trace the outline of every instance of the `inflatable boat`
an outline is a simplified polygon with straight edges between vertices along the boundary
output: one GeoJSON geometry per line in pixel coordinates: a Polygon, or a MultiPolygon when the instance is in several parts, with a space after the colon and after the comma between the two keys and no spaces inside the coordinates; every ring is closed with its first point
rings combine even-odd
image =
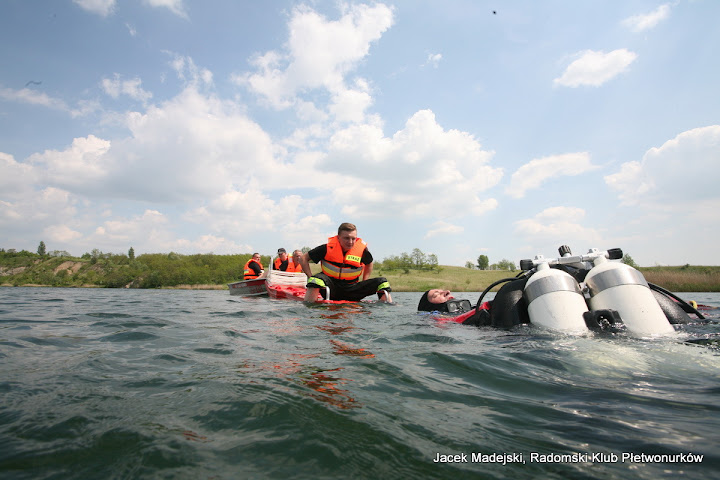
{"type": "Polygon", "coordinates": [[[518,276],[500,280],[487,287],[481,294],[477,306],[452,318],[453,322],[464,323],[472,317],[484,319],[479,323],[504,328],[531,323],[548,329],[571,333],[581,333],[593,330],[625,330],[633,335],[642,337],[671,335],[675,333],[674,324],[685,324],[704,318],[698,309],[661,287],[647,282],[640,271],[621,262],[623,255],[621,248],[602,251],[591,249],[584,255],[573,255],[569,247],[561,245],[558,258],[546,258],[541,255],[520,262],[521,272],[518,276]],[[492,302],[484,302],[484,298],[491,289],[503,283],[492,302]],[[480,317],[481,310],[487,311],[480,317]]]}
{"type": "MultiPolygon", "coordinates": [[[[265,284],[266,293],[273,299],[283,299],[303,301],[306,293],[307,276],[302,272],[289,272],[276,270],[272,269],[272,261],[268,272],[265,284]]],[[[319,292],[316,303],[336,304],[347,303],[358,303],[356,302],[341,300],[325,300],[319,292]]],[[[329,298],[329,292],[325,295],[329,298]]]]}

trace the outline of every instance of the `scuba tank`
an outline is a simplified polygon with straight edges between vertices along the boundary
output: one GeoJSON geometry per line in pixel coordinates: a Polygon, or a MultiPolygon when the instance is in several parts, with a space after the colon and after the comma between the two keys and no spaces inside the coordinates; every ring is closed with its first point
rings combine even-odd
{"type": "Polygon", "coordinates": [[[537,255],[534,260],[521,260],[521,269],[526,270],[533,269],[523,291],[523,296],[528,306],[528,313],[531,323],[555,330],[560,330],[568,332],[584,332],[588,330],[583,316],[588,310],[582,291],[577,281],[569,273],[557,268],[551,268],[551,264],[555,264],[556,260],[547,260],[541,255],[537,255]]]}
{"type": "Polygon", "coordinates": [[[616,310],[625,325],[630,332],[637,335],[661,335],[675,332],[641,272],[626,264],[619,262],[611,262],[608,258],[613,259],[622,258],[622,250],[614,249],[607,252],[598,252],[592,249],[588,257],[592,257],[592,267],[585,277],[585,283],[590,297],[588,303],[592,311],[607,309],[616,310]]]}

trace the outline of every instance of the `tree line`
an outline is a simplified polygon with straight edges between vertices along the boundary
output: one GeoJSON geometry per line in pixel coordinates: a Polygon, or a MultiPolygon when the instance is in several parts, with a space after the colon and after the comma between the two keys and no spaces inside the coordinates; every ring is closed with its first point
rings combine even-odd
{"type": "Polygon", "coordinates": [[[393,255],[384,259],[377,266],[383,269],[391,271],[396,270],[401,270],[405,273],[409,273],[411,269],[421,270],[440,271],[436,254],[425,254],[418,248],[414,248],[410,254],[404,252],[399,255],[393,255]]]}
{"type": "Polygon", "coordinates": [[[480,255],[477,259],[477,263],[473,264],[470,260],[466,262],[465,267],[469,269],[490,270],[506,270],[514,272],[517,268],[514,262],[503,258],[503,259],[496,263],[490,265],[488,256],[484,255],[480,255]]]}
{"type": "MultiPolygon", "coordinates": [[[[20,251],[0,249],[0,283],[8,283],[14,285],[26,285],[31,284],[67,287],[78,286],[97,286],[115,288],[145,288],[172,287],[182,285],[221,285],[242,279],[244,266],[253,254],[222,255],[208,254],[185,255],[172,252],[165,254],[143,254],[136,257],[132,246],[127,254],[106,253],[96,249],[84,254],[80,257],[74,257],[64,252],[48,252],[39,247],[38,252],[20,251]]],[[[261,260],[264,265],[269,265],[271,257],[265,255],[261,260]]]]}
{"type": "MultiPolygon", "coordinates": [[[[105,253],[96,248],[80,257],[72,257],[67,251],[49,250],[41,240],[37,253],[0,248],[0,283],[19,285],[35,284],[54,286],[89,286],[147,288],[170,287],[182,285],[221,285],[242,279],[244,265],[251,258],[251,254],[224,255],[204,254],[185,255],[172,252],[165,254],[143,254],[136,257],[134,250],[131,246],[126,254],[105,253]]],[[[416,247],[409,253],[404,252],[399,255],[392,255],[376,263],[377,267],[389,272],[400,271],[407,274],[412,270],[441,272],[436,254],[426,254],[416,247]]],[[[479,255],[476,264],[468,261],[465,266],[471,269],[516,271],[515,263],[505,259],[490,265],[487,255],[479,255]]],[[[630,255],[625,254],[623,262],[638,268],[630,255]]],[[[261,262],[266,266],[271,262],[271,256],[261,256],[261,262]]],[[[309,250],[306,246],[303,251],[309,250]]]]}

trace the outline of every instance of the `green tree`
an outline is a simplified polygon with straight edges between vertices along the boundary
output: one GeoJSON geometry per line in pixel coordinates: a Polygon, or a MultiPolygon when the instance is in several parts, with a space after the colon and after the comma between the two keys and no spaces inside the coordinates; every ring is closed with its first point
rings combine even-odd
{"type": "Polygon", "coordinates": [[[465,265],[466,268],[470,269],[474,269],[475,267],[475,266],[471,261],[467,261],[465,265]]]}
{"type": "Polygon", "coordinates": [[[128,257],[130,260],[134,260],[135,258],[135,252],[133,247],[131,246],[128,252],[128,257]]]}
{"type": "Polygon", "coordinates": [[[624,254],[621,260],[621,262],[625,264],[634,268],[638,269],[639,267],[628,253],[624,254]]]}
{"type": "Polygon", "coordinates": [[[46,247],[44,241],[40,241],[37,251],[38,254],[42,256],[45,256],[46,254],[46,247]]]}
{"type": "Polygon", "coordinates": [[[481,270],[485,270],[488,268],[489,264],[489,260],[487,256],[485,255],[480,255],[477,260],[477,268],[481,270]]]}
{"type": "Polygon", "coordinates": [[[437,270],[439,267],[439,262],[437,256],[434,254],[428,254],[427,259],[427,264],[429,269],[432,270],[437,270]]]}
{"type": "Polygon", "coordinates": [[[500,270],[509,270],[515,272],[516,268],[515,264],[509,260],[505,259],[503,259],[497,263],[497,269],[500,270]]]}
{"type": "Polygon", "coordinates": [[[426,263],[426,255],[418,248],[414,248],[411,255],[412,261],[415,267],[416,268],[421,269],[426,263]]]}

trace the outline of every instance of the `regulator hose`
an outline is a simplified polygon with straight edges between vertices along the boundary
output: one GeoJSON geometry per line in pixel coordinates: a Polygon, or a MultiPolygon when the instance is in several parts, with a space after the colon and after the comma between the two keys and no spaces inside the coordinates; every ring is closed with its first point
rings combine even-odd
{"type": "Polygon", "coordinates": [[[494,287],[500,284],[516,280],[525,276],[529,276],[533,271],[529,271],[527,272],[522,272],[514,277],[510,277],[498,280],[487,287],[481,294],[478,300],[477,304],[475,308],[478,313],[483,302],[482,301],[485,295],[494,287]]]}
{"type": "Polygon", "coordinates": [[[699,319],[705,319],[705,317],[695,308],[682,299],[671,292],[659,286],[649,282],[648,283],[649,288],[665,295],[675,300],[682,306],[684,311],[688,313],[692,313],[698,316],[699,319]]]}

